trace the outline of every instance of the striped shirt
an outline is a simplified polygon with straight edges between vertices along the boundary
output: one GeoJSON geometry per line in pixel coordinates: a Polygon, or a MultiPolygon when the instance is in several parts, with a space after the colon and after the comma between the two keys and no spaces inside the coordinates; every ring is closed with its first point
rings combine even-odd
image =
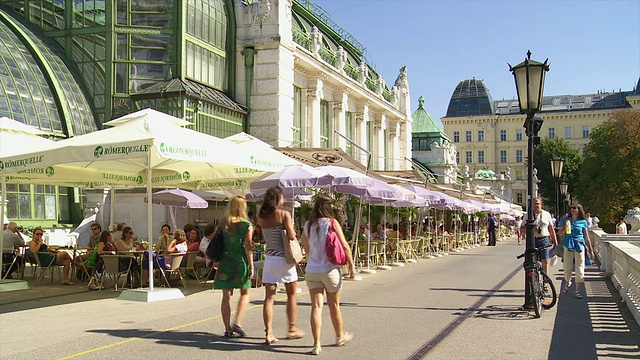
{"type": "Polygon", "coordinates": [[[262,233],[265,241],[266,247],[265,256],[274,256],[285,257],[284,248],[282,240],[282,233],[283,229],[284,229],[282,225],[280,225],[270,228],[262,228],[262,233]]]}

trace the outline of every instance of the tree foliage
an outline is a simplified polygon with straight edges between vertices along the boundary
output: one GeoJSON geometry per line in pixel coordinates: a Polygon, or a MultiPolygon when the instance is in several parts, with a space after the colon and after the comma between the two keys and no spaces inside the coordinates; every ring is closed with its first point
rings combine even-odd
{"type": "Polygon", "coordinates": [[[539,186],[539,193],[547,207],[553,209],[556,214],[556,180],[552,175],[550,159],[554,157],[560,157],[564,159],[564,163],[561,180],[568,183],[569,192],[572,192],[579,180],[581,166],[583,159],[578,150],[574,149],[565,139],[558,138],[552,139],[544,138],[534,151],[534,167],[538,170],[537,176],[540,181],[539,186]]]}
{"type": "Polygon", "coordinates": [[[627,210],[640,205],[640,111],[629,109],[614,112],[610,119],[594,129],[591,134],[590,140],[585,149],[585,154],[577,189],[576,194],[586,210],[595,215],[605,224],[611,224],[625,214],[627,210]]]}

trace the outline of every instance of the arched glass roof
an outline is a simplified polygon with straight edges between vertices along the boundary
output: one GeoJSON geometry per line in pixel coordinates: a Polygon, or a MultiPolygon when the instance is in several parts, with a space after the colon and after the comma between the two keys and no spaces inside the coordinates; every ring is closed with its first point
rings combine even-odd
{"type": "Polygon", "coordinates": [[[69,69],[50,43],[46,42],[20,23],[14,20],[6,13],[0,10],[0,116],[5,116],[16,120],[65,137],[88,133],[97,129],[88,101],[69,69]]]}
{"type": "Polygon", "coordinates": [[[472,116],[489,115],[493,115],[493,102],[490,93],[481,80],[477,80],[474,78],[461,81],[453,92],[447,111],[446,117],[455,117],[472,116]]]}

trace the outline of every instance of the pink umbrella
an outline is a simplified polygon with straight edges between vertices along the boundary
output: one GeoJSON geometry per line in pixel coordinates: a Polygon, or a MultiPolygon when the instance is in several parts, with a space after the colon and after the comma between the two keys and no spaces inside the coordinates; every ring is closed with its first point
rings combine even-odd
{"type": "Polygon", "coordinates": [[[208,202],[201,197],[191,192],[179,189],[169,189],[167,190],[163,190],[152,194],[152,203],[170,206],[174,206],[188,208],[208,208],[208,202]]]}
{"type": "Polygon", "coordinates": [[[283,188],[298,187],[310,187],[325,186],[330,184],[333,178],[332,176],[323,172],[313,169],[315,168],[298,166],[290,166],[273,173],[266,174],[251,182],[250,187],[252,191],[259,189],[267,189],[274,186],[278,186],[283,188]]]}
{"type": "Polygon", "coordinates": [[[348,168],[338,166],[330,165],[315,168],[316,170],[321,171],[330,175],[333,176],[333,181],[332,179],[331,185],[351,185],[361,187],[369,187],[373,185],[373,179],[368,176],[364,174],[348,168]]]}

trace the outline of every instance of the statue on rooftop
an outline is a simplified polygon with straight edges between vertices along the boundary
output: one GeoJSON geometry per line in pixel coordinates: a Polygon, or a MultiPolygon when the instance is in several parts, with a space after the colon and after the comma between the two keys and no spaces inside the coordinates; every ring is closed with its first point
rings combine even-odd
{"type": "Polygon", "coordinates": [[[395,86],[399,89],[404,89],[408,90],[409,86],[407,78],[407,66],[405,65],[399,69],[399,74],[395,82],[394,86],[395,86]]]}

